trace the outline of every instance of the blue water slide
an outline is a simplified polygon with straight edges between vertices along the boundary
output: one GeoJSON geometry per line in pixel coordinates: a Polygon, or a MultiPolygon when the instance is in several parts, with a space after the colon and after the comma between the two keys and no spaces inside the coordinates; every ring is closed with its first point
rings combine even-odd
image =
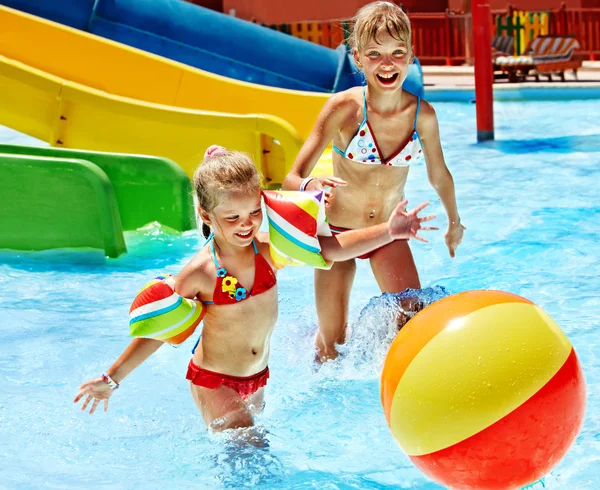
{"type": "MultiPolygon", "coordinates": [[[[343,45],[334,50],[180,0],[0,0],[0,4],[26,12],[211,72],[231,78],[274,87],[320,92],[337,92],[363,83],[363,78],[343,45]]],[[[417,61],[411,68],[403,87],[414,93],[423,95],[422,73],[417,61]]]]}

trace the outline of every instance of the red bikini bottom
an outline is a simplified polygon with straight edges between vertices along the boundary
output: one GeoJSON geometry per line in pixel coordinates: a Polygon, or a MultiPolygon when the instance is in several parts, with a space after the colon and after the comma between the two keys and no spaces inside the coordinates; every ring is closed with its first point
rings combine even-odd
{"type": "Polygon", "coordinates": [[[188,368],[186,379],[190,380],[193,384],[199,386],[211,389],[217,389],[222,385],[230,388],[236,391],[242,399],[245,399],[254,393],[260,388],[266,385],[269,377],[269,368],[267,367],[263,370],[253,375],[246,377],[238,377],[207,370],[196,365],[191,358],[188,368]]]}

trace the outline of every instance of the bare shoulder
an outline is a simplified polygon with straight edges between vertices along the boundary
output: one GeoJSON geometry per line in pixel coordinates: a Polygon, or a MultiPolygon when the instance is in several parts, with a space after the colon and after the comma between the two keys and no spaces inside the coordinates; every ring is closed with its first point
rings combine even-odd
{"type": "Polygon", "coordinates": [[[419,117],[419,121],[425,122],[426,124],[437,123],[437,118],[436,113],[434,107],[430,103],[423,99],[422,98],[420,104],[419,117]]]}
{"type": "Polygon", "coordinates": [[[328,99],[339,106],[346,105],[358,106],[362,107],[363,103],[363,95],[364,87],[360,86],[356,86],[334,94],[328,99]]]}
{"type": "Polygon", "coordinates": [[[255,237],[255,241],[259,252],[271,266],[275,270],[275,266],[271,260],[270,249],[270,240],[269,233],[265,232],[258,232],[255,237]]]}
{"type": "Polygon", "coordinates": [[[214,282],[216,274],[216,269],[209,252],[208,247],[203,247],[194,257],[180,272],[176,277],[175,288],[176,292],[182,296],[189,298],[199,297],[202,293],[210,294],[214,286],[214,282]]]}
{"type": "Polygon", "coordinates": [[[270,244],[270,236],[268,232],[258,232],[255,237],[255,242],[257,246],[259,253],[268,258],[270,254],[269,250],[270,244]]]}
{"type": "Polygon", "coordinates": [[[355,87],[333,94],[328,100],[325,106],[325,110],[330,114],[336,114],[338,117],[343,118],[351,117],[356,114],[358,110],[362,109],[362,87],[355,87]]]}
{"type": "Polygon", "coordinates": [[[428,134],[436,139],[439,132],[438,122],[435,110],[431,104],[425,100],[421,99],[420,109],[417,124],[417,128],[422,138],[422,139],[427,139],[428,134]]]}

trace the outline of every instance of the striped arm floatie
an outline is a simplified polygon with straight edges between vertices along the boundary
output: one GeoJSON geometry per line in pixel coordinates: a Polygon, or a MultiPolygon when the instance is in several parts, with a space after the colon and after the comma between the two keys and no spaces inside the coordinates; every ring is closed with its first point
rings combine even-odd
{"type": "Polygon", "coordinates": [[[324,191],[264,191],[263,196],[269,225],[270,245],[270,255],[275,265],[279,268],[289,265],[308,265],[318,268],[326,269],[330,267],[322,257],[318,236],[331,236],[331,232],[327,223],[325,212],[324,191]]]}
{"type": "Polygon", "coordinates": [[[180,344],[192,335],[204,316],[206,311],[201,302],[181,297],[174,290],[174,277],[167,274],[159,276],[147,283],[137,295],[130,308],[130,334],[134,337],[152,338],[172,344],[180,344]]]}

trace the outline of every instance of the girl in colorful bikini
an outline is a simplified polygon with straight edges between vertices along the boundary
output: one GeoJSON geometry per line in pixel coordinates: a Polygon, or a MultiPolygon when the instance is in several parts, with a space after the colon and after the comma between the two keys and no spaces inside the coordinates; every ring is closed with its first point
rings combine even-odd
{"type": "MultiPolygon", "coordinates": [[[[256,409],[262,409],[264,387],[269,376],[268,360],[271,334],[278,317],[278,302],[276,268],[270,256],[268,234],[258,232],[262,222],[260,178],[253,162],[244,154],[214,146],[208,149],[204,161],[195,172],[194,184],[198,202],[198,209],[207,243],[174,279],[173,291],[183,297],[200,301],[206,309],[202,334],[195,348],[187,372],[193,397],[208,427],[214,430],[251,426],[256,409]]],[[[386,222],[367,228],[319,238],[321,253],[325,261],[345,260],[386,245],[397,239],[420,238],[416,231],[436,228],[421,227],[421,223],[430,220],[432,216],[421,218],[416,214],[428,204],[422,204],[409,213],[404,211],[406,203],[401,201],[395,208],[386,222]]],[[[108,409],[108,401],[118,384],[165,342],[151,338],[135,338],[105,374],[82,384],[74,402],[84,399],[82,411],[91,403],[90,413],[94,412],[100,401],[104,401],[104,411],[108,409]]]]}
{"type": "MultiPolygon", "coordinates": [[[[429,103],[401,88],[412,59],[410,23],[405,13],[396,5],[386,2],[375,2],[362,8],[355,17],[354,29],[350,39],[356,64],[364,73],[367,83],[365,87],[357,87],[335,94],[327,101],[283,185],[285,189],[315,190],[333,187],[335,193],[327,192],[329,221],[333,232],[364,228],[388,220],[398,200],[403,199],[409,166],[425,159],[429,180],[439,196],[448,216],[449,223],[445,238],[451,258],[462,240],[464,227],[458,214],[453,179],[444,161],[435,112],[429,103]],[[322,153],[333,140],[333,177],[321,178],[309,177],[322,153]]],[[[316,342],[318,357],[323,361],[337,357],[336,345],[345,342],[350,292],[356,269],[355,260],[337,261],[330,270],[315,270],[315,292],[319,326],[316,342]]],[[[395,241],[359,257],[364,259],[369,258],[371,267],[382,292],[400,292],[408,288],[420,288],[418,273],[407,241],[395,241]]]]}

